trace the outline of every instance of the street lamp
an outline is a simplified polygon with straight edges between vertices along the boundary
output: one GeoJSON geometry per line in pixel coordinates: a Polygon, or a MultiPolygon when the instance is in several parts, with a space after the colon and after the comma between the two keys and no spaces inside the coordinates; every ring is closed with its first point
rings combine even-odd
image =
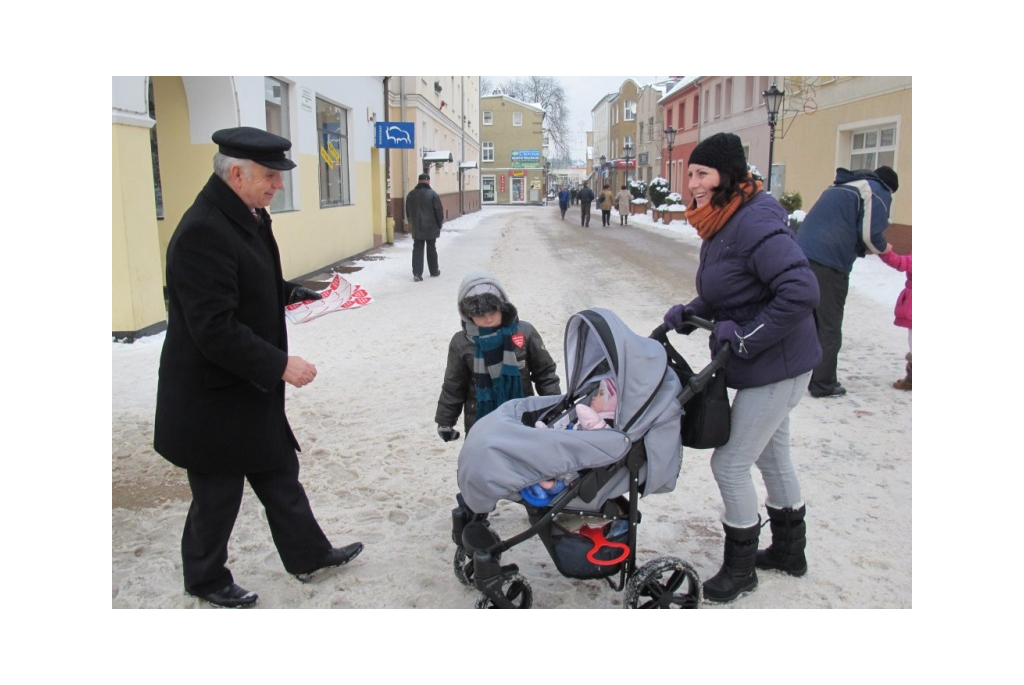
{"type": "Polygon", "coordinates": [[[667,144],[668,156],[668,171],[669,191],[672,192],[672,151],[675,138],[677,131],[671,126],[664,131],[667,144]]]}
{"type": "Polygon", "coordinates": [[[598,178],[598,182],[601,182],[603,185],[603,181],[605,173],[606,156],[602,155],[599,158],[600,166],[600,170],[598,178]]]}
{"type": "Polygon", "coordinates": [[[773,82],[769,90],[762,92],[768,116],[768,122],[770,130],[768,176],[767,189],[770,194],[771,190],[773,151],[775,135],[775,131],[778,120],[778,115],[781,108],[784,97],[784,92],[777,89],[775,81],[773,82]]]}
{"type": "Polygon", "coordinates": [[[632,157],[633,148],[631,144],[628,143],[624,145],[623,151],[623,155],[625,163],[624,172],[624,181],[623,185],[628,185],[628,178],[629,164],[632,157]]]}

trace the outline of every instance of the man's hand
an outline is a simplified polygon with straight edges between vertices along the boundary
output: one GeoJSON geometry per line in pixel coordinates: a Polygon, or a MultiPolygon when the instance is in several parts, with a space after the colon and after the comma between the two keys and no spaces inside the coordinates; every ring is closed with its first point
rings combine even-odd
{"type": "Polygon", "coordinates": [[[298,356],[289,356],[287,362],[286,368],[283,375],[283,380],[295,387],[302,387],[312,382],[316,377],[317,371],[315,366],[298,356]]]}
{"type": "Polygon", "coordinates": [[[322,293],[302,286],[300,286],[293,289],[289,298],[289,304],[293,304],[308,300],[318,300],[322,298],[322,293]]]}

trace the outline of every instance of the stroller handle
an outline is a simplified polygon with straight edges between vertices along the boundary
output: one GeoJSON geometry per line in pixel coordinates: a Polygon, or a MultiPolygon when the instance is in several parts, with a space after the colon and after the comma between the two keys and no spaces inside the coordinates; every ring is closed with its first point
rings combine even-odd
{"type": "MultiPolygon", "coordinates": [[[[731,345],[728,341],[723,343],[719,349],[713,356],[710,364],[690,377],[685,385],[681,398],[684,402],[703,390],[715,372],[724,367],[731,355],[731,345]]],[[[649,337],[663,344],[670,358],[674,357],[688,369],[685,361],[674,348],[668,340],[668,331],[672,330],[667,324],[663,323],[656,327],[649,337]]],[[[713,322],[696,316],[686,317],[685,322],[708,331],[713,331],[715,326],[713,322]]]]}

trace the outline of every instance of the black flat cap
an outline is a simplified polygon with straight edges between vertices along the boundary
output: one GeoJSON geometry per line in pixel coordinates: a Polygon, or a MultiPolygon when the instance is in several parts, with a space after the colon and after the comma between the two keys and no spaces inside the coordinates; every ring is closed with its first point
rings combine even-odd
{"type": "Polygon", "coordinates": [[[215,131],[211,140],[218,145],[220,153],[233,158],[251,160],[265,167],[283,171],[295,168],[296,164],[284,155],[291,147],[291,142],[286,138],[252,127],[236,127],[215,131]]]}

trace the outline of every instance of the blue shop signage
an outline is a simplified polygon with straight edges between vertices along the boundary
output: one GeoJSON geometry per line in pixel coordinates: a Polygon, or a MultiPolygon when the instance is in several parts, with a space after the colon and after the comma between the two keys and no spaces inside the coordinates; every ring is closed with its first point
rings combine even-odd
{"type": "Polygon", "coordinates": [[[414,122],[375,122],[375,146],[380,149],[411,149],[415,148],[414,139],[414,122]]]}
{"type": "Polygon", "coordinates": [[[534,162],[539,163],[541,157],[540,150],[511,150],[511,162],[534,162]]]}

